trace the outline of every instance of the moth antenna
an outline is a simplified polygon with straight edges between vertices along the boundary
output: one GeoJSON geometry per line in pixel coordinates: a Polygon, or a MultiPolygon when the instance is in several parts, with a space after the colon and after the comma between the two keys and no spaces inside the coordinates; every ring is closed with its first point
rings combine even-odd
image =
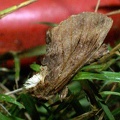
{"type": "Polygon", "coordinates": [[[97,12],[100,4],[100,0],[98,0],[97,3],[96,7],[94,12],[97,12]]]}
{"type": "Polygon", "coordinates": [[[113,15],[120,14],[120,8],[119,10],[118,10],[113,11],[105,14],[108,16],[113,15]]]}

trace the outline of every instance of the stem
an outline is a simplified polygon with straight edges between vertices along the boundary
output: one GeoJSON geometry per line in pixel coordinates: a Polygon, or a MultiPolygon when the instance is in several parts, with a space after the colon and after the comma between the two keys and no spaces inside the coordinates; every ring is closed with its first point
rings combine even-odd
{"type": "Polygon", "coordinates": [[[0,105],[4,110],[7,114],[11,116],[11,115],[7,109],[1,104],[0,105]]]}
{"type": "Polygon", "coordinates": [[[24,89],[22,88],[18,88],[20,89],[16,89],[16,90],[5,93],[5,95],[15,94],[16,93],[20,92],[24,89]]]}
{"type": "Polygon", "coordinates": [[[97,12],[100,4],[100,0],[98,0],[97,3],[96,7],[94,12],[97,12]]]}
{"type": "Polygon", "coordinates": [[[116,10],[111,12],[110,12],[106,14],[108,16],[113,15],[120,14],[120,10],[116,10]]]}
{"type": "Polygon", "coordinates": [[[8,14],[9,14],[19,9],[32,3],[38,1],[36,0],[31,0],[23,2],[18,5],[13,6],[2,11],[0,11],[0,19],[7,15],[8,14]]]}

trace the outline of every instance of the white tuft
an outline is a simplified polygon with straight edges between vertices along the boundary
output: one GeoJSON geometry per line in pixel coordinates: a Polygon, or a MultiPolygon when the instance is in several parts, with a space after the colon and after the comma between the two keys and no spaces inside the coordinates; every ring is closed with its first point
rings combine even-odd
{"type": "Polygon", "coordinates": [[[35,75],[34,75],[29,79],[25,82],[24,87],[27,89],[34,87],[42,80],[43,80],[43,78],[41,74],[39,73],[35,75]]]}
{"type": "Polygon", "coordinates": [[[45,67],[41,66],[41,72],[34,75],[25,82],[24,87],[27,89],[34,87],[40,82],[44,83],[44,80],[47,73],[47,68],[48,67],[44,66],[45,67]]]}

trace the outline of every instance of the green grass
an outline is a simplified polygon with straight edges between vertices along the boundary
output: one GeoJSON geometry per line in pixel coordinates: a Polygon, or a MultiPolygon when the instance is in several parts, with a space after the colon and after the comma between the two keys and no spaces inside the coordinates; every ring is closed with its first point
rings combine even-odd
{"type": "MultiPolygon", "coordinates": [[[[6,54],[0,56],[1,63],[0,72],[0,94],[0,116],[1,120],[38,120],[102,120],[103,117],[106,120],[115,120],[119,119],[120,115],[120,103],[119,105],[120,97],[120,61],[119,44],[113,49],[112,49],[110,54],[99,59],[98,61],[85,66],[79,70],[79,72],[75,75],[71,81],[68,86],[69,91],[67,97],[62,100],[60,99],[58,94],[53,98],[47,101],[40,100],[31,96],[24,91],[20,93],[10,96],[4,94],[4,93],[12,90],[16,87],[16,83],[20,88],[26,80],[33,72],[33,70],[38,72],[40,70],[40,66],[38,64],[34,63],[30,65],[24,66],[21,67],[20,62],[21,58],[27,57],[27,52],[29,57],[29,51],[20,53],[7,53],[8,56],[6,58],[6,54]],[[3,66],[3,60],[4,62],[10,59],[14,61],[14,66],[11,68],[7,68],[7,65],[3,66]]],[[[46,52],[44,47],[38,47],[30,51],[31,55],[33,50],[33,56],[34,56],[42,55],[46,52]],[[37,50],[42,52],[38,54],[37,50]]]]}

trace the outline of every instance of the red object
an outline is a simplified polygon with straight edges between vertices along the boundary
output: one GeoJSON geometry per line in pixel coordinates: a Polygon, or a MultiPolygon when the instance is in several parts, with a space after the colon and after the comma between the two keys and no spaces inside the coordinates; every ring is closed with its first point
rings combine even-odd
{"type": "MultiPolygon", "coordinates": [[[[45,35],[46,31],[48,28],[48,26],[44,25],[37,24],[36,22],[40,22],[44,21],[58,23],[63,20],[67,18],[71,15],[73,14],[77,14],[84,11],[94,11],[97,1],[98,0],[37,0],[39,1],[33,3],[18,10],[8,15],[1,19],[0,20],[0,54],[2,54],[6,52],[11,50],[18,51],[24,50],[35,46],[45,44],[45,35]]],[[[114,21],[113,27],[111,31],[107,38],[108,43],[113,43],[114,40],[120,39],[120,33],[119,35],[120,27],[120,23],[119,18],[120,20],[120,14],[118,15],[113,15],[112,17],[114,21]]],[[[120,0],[101,0],[100,6],[100,10],[97,12],[101,12],[105,13],[118,9],[119,6],[120,8],[120,0]]],[[[0,10],[2,10],[12,6],[17,5],[25,1],[23,0],[17,0],[13,1],[7,0],[0,0],[0,10]]]]}

